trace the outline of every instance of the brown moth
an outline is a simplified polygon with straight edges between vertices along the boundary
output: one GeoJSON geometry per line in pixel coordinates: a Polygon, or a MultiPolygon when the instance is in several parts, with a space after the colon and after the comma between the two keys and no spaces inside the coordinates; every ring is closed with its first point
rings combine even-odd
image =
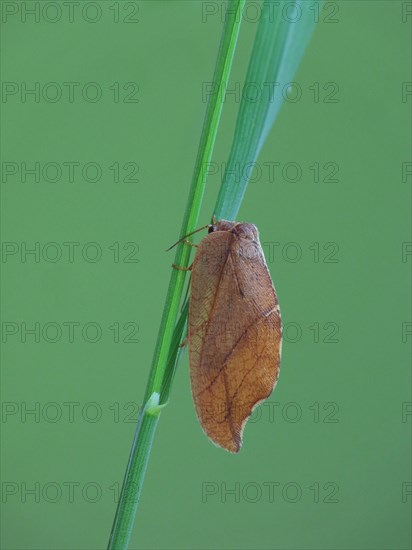
{"type": "Polygon", "coordinates": [[[270,395],[278,379],[281,350],[281,320],[278,302],[260,243],[258,231],[255,225],[222,220],[210,226],[209,233],[200,243],[192,267],[188,327],[189,362],[192,393],[197,416],[206,435],[217,445],[233,453],[239,452],[242,444],[242,433],[247,420],[256,406],[270,395]]]}

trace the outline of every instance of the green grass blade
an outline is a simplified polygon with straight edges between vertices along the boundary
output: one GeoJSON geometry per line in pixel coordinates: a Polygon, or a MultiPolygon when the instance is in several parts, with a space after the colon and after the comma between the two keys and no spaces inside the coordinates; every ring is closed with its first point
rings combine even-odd
{"type": "MultiPolygon", "coordinates": [[[[180,234],[181,238],[196,229],[202,200],[206,183],[204,167],[210,163],[219,123],[223,106],[222,99],[223,94],[222,90],[228,81],[242,18],[238,15],[242,12],[245,0],[231,0],[229,4],[213,80],[218,85],[216,91],[211,97],[208,105],[196,162],[193,179],[180,234]]],[[[161,392],[170,346],[182,296],[186,272],[173,269],[172,273],[163,316],[159,333],[152,370],[146,392],[145,401],[150,397],[152,391],[161,392]]],[[[174,263],[184,268],[188,266],[191,252],[190,247],[181,242],[177,247],[174,263]]]]}
{"type": "Polygon", "coordinates": [[[190,301],[186,300],[182,309],[182,312],[176,325],[171,347],[162,390],[160,401],[165,404],[169,399],[171,386],[172,385],[176,369],[184,349],[184,348],[180,346],[186,335],[187,329],[186,323],[187,319],[189,302],[190,301]]]}
{"type": "MultiPolygon", "coordinates": [[[[215,210],[216,218],[235,219],[245,192],[248,180],[245,176],[238,182],[234,172],[236,166],[255,162],[279,110],[283,95],[274,96],[269,86],[263,94],[265,83],[277,82],[282,86],[292,79],[314,26],[313,16],[309,11],[309,4],[299,0],[295,3],[301,11],[301,16],[296,23],[291,23],[281,16],[285,2],[281,2],[274,18],[276,1],[265,0],[248,69],[246,84],[254,83],[262,92],[258,101],[247,101],[243,95],[227,169],[221,186],[215,210]]],[[[167,401],[177,363],[181,354],[180,342],[186,330],[187,301],[177,322],[185,281],[186,271],[172,270],[167,297],[144,401],[145,405],[141,413],[125,476],[109,543],[109,549],[127,549],[153,440],[161,409],[167,401]]],[[[230,0],[213,81],[218,84],[218,88],[209,101],[193,178],[180,236],[188,234],[196,228],[206,182],[203,169],[211,160],[222,108],[223,87],[228,80],[238,35],[245,0],[230,0]]],[[[190,249],[182,243],[177,246],[175,264],[186,268],[190,257],[190,249]]]]}
{"type": "MultiPolygon", "coordinates": [[[[246,171],[238,169],[256,161],[260,151],[274,123],[283,101],[283,95],[279,90],[293,79],[315,26],[315,16],[310,7],[311,3],[306,0],[295,1],[296,13],[284,9],[292,4],[287,0],[280,1],[265,0],[252,51],[244,88],[252,84],[262,93],[258,101],[251,101],[243,94],[239,111],[231,150],[224,177],[219,192],[214,212],[217,219],[235,220],[245,193],[248,182],[246,171]],[[270,89],[267,83],[279,83],[270,89]],[[296,16],[296,23],[289,22],[296,16]]],[[[182,338],[187,334],[183,329],[182,338]]]]}
{"type": "Polygon", "coordinates": [[[298,0],[294,3],[296,12],[286,7],[292,3],[285,0],[281,1],[265,0],[262,7],[262,16],[258,26],[245,83],[245,89],[257,89],[260,95],[252,102],[248,94],[243,93],[236,125],[235,132],[227,167],[220,189],[214,213],[218,219],[236,220],[237,215],[248,184],[248,170],[238,170],[239,166],[244,167],[256,162],[260,151],[275,120],[283,101],[282,88],[292,81],[315,25],[314,13],[311,9],[311,3],[306,0],[298,0]]]}
{"type": "MultiPolygon", "coordinates": [[[[172,379],[171,372],[176,363],[181,335],[178,331],[183,330],[184,322],[176,324],[186,275],[184,271],[172,270],[166,301],[144,400],[145,405],[141,412],[127,467],[108,545],[108,549],[125,550],[129,543],[153,440],[159,417],[162,403],[159,399],[167,397],[172,379]]],[[[194,230],[197,222],[206,182],[203,169],[211,160],[223,105],[222,100],[222,88],[228,80],[232,64],[242,17],[240,16],[246,0],[230,0],[219,50],[214,77],[214,82],[218,83],[218,88],[214,94],[210,96],[186,209],[181,231],[182,236],[194,230]]],[[[182,243],[177,246],[175,264],[186,268],[190,257],[190,248],[182,243]]]]}

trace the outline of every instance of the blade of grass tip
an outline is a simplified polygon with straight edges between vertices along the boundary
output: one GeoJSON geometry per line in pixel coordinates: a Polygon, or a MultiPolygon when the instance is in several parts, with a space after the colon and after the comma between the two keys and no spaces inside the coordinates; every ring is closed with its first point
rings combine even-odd
{"type": "MultiPolygon", "coordinates": [[[[168,375],[166,370],[174,368],[179,350],[175,343],[180,343],[181,334],[175,328],[186,275],[184,271],[172,270],[167,296],[144,400],[145,405],[141,411],[125,475],[108,545],[109,549],[123,550],[128,548],[152,444],[162,404],[161,397],[165,398],[169,394],[172,377],[168,375]],[[169,359],[172,343],[173,347],[172,359],[169,359]]],[[[223,105],[223,88],[228,81],[238,37],[245,0],[229,0],[213,81],[218,84],[217,90],[209,99],[190,191],[181,231],[181,236],[191,232],[196,226],[206,182],[203,167],[210,163],[223,105]]],[[[187,267],[191,251],[181,243],[177,248],[175,262],[178,266],[187,267]]],[[[183,332],[184,322],[180,325],[183,332]]]]}
{"type": "Polygon", "coordinates": [[[286,0],[277,1],[265,0],[262,7],[262,13],[252,51],[245,83],[245,89],[258,89],[258,96],[252,100],[248,94],[243,94],[237,119],[234,137],[225,173],[219,192],[214,213],[217,219],[235,220],[248,183],[251,170],[240,169],[237,167],[253,167],[283,102],[283,88],[293,79],[316,23],[314,13],[311,9],[311,3],[306,0],[296,0],[293,5],[295,11],[290,9],[290,2],[286,0]]]}

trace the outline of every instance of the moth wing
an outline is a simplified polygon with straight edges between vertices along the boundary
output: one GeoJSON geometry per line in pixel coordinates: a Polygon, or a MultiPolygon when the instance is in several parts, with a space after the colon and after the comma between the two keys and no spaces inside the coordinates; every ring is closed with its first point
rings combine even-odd
{"type": "Polygon", "coordinates": [[[204,431],[215,443],[232,452],[237,452],[241,449],[243,426],[256,405],[269,396],[277,380],[279,366],[281,333],[278,303],[259,242],[251,248],[251,240],[236,238],[232,233],[223,231],[210,234],[202,241],[193,265],[189,317],[189,355],[192,391],[197,415],[204,431]]]}

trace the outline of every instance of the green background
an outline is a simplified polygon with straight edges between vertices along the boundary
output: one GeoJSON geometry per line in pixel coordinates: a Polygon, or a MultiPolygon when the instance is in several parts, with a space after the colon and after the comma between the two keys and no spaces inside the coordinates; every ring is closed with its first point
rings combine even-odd
{"type": "MultiPolygon", "coordinates": [[[[2,369],[2,549],[103,549],[107,543],[115,508],[116,487],[121,483],[148,374],[174,255],[163,252],[179,235],[205,109],[201,84],[211,80],[222,26],[222,3],[211,3],[219,12],[202,21],[203,2],[187,1],[95,2],[102,19],[92,24],[96,7],[83,16],[77,7],[71,23],[66,9],[58,22],[52,5],[43,13],[44,2],[3,3],[1,74],[17,93],[2,95],[2,167],[18,173],[2,177],[2,241],[8,253],[2,255],[3,352],[2,369]],[[103,172],[98,182],[85,181],[80,170],[70,183],[67,170],[53,184],[53,168],[37,182],[29,174],[24,183],[21,163],[36,164],[97,163],[103,172]],[[91,103],[83,98],[80,91],[87,82],[96,82],[102,90],[101,100],[91,103]],[[57,81],[64,94],[56,103],[43,98],[44,84],[57,81]],[[126,82],[137,82],[136,102],[124,103],[126,82]],[[124,181],[128,161],[138,164],[137,181],[124,181]],[[32,88],[37,81],[40,87],[40,99],[21,96],[22,87],[32,88]],[[23,13],[23,6],[40,5],[39,20],[23,13]],[[79,82],[72,103],[62,82],[79,82]],[[94,263],[83,258],[97,249],[90,244],[96,242],[102,257],[94,263]],[[110,165],[121,163],[120,181],[115,183],[110,165]],[[40,342],[23,332],[37,323],[40,342]],[[39,243],[39,259],[21,253],[39,243]],[[78,242],[71,263],[65,242],[78,242]],[[70,343],[67,322],[79,323],[70,343]],[[113,83],[120,83],[119,103],[114,101],[113,83]],[[97,327],[102,331],[99,342],[89,343],[97,327]],[[62,250],[62,258],[51,262],[54,251],[62,250]],[[136,10],[134,24],[123,21],[136,10]],[[61,330],[60,341],[49,342],[61,330]]],[[[406,549],[411,547],[411,493],[409,337],[401,335],[411,321],[409,283],[411,256],[402,256],[402,243],[410,241],[410,177],[402,182],[402,163],[408,162],[410,143],[409,119],[411,96],[402,99],[402,83],[410,80],[410,18],[401,21],[406,2],[367,1],[328,2],[295,80],[302,96],[298,102],[286,101],[266,143],[238,218],[258,225],[286,327],[280,381],[268,403],[255,412],[246,428],[242,452],[235,457],[213,446],[201,432],[192,406],[186,353],[176,375],[170,403],[162,415],[156,435],[130,548],[247,549],[406,549]],[[338,165],[337,182],[325,181],[325,163],[338,165]],[[313,163],[320,164],[320,182],[314,181],[313,163]],[[271,179],[267,163],[279,162],[271,179]],[[302,171],[299,181],[294,181],[293,165],[302,171]],[[321,95],[313,96],[317,81],[321,95]]],[[[243,24],[230,87],[240,91],[256,26],[254,19],[259,2],[249,2],[251,11],[243,24]]],[[[239,98],[228,95],[214,159],[220,165],[227,160],[239,98]]],[[[221,172],[209,178],[200,225],[209,221],[220,183],[221,172]]]]}

